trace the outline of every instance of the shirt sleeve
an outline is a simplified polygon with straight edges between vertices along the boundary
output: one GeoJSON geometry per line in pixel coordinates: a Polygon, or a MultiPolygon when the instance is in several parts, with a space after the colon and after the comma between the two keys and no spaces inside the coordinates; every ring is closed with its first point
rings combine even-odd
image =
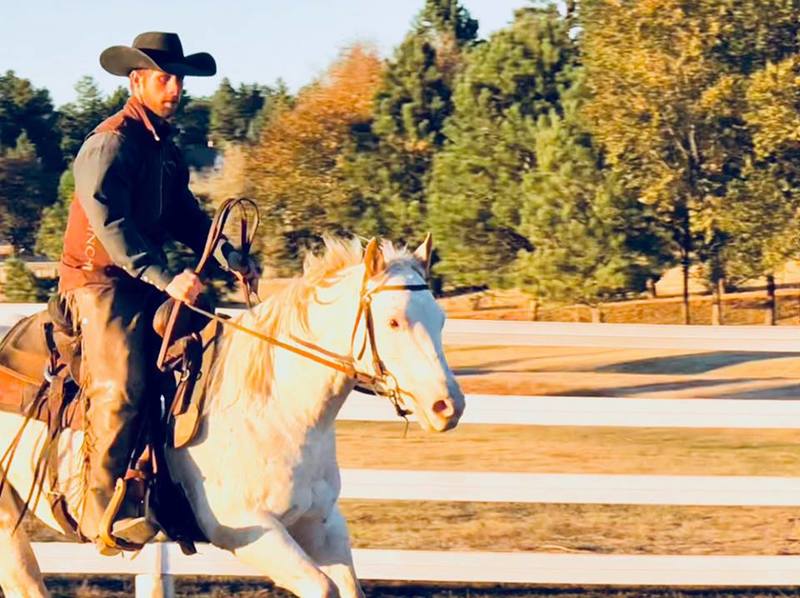
{"type": "MultiPolygon", "coordinates": [[[[168,219],[169,223],[169,232],[172,237],[191,248],[198,256],[202,254],[211,228],[211,217],[203,210],[198,201],[189,188],[189,171],[178,149],[172,148],[177,166],[175,194],[168,219]]],[[[232,248],[224,234],[211,254],[224,269],[228,269],[227,255],[232,248]]]]}
{"type": "Polygon", "coordinates": [[[130,274],[163,290],[172,279],[162,258],[139,231],[132,217],[132,195],[131,188],[135,178],[136,169],[135,160],[128,148],[123,147],[125,137],[115,132],[104,132],[91,135],[83,145],[76,159],[74,169],[76,194],[93,230],[115,264],[130,274]]]}

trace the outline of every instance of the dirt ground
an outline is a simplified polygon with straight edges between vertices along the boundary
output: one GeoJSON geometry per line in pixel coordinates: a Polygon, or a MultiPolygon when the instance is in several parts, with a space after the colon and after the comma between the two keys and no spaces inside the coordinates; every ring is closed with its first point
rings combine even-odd
{"type": "MultiPolygon", "coordinates": [[[[478,584],[468,587],[451,584],[411,584],[400,582],[364,582],[364,588],[367,598],[542,598],[546,597],[555,598],[800,598],[800,591],[793,588],[779,588],[758,590],[738,589],[725,589],[707,590],[697,589],[681,591],[667,588],[607,588],[603,587],[587,589],[570,587],[523,587],[511,585],[496,585],[478,584]]],[[[255,580],[234,580],[222,578],[181,579],[176,582],[176,598],[226,598],[233,595],[242,598],[290,598],[291,594],[269,588],[269,584],[255,580]]],[[[111,581],[106,578],[75,576],[52,576],[46,580],[54,598],[127,598],[134,594],[132,579],[126,578],[111,581]]]]}

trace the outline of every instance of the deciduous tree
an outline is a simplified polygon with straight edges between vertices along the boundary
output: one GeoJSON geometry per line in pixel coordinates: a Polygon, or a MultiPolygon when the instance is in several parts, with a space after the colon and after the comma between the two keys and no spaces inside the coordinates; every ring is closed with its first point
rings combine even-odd
{"type": "Polygon", "coordinates": [[[293,106],[273,116],[270,123],[263,130],[259,142],[248,151],[246,173],[248,191],[259,203],[262,209],[265,252],[280,274],[296,270],[299,266],[298,255],[302,250],[314,245],[323,232],[358,231],[358,223],[362,216],[359,208],[350,201],[349,188],[342,175],[341,158],[343,148],[351,140],[352,131],[370,119],[373,99],[381,74],[381,62],[373,50],[357,45],[345,52],[320,80],[302,90],[293,106]]]}

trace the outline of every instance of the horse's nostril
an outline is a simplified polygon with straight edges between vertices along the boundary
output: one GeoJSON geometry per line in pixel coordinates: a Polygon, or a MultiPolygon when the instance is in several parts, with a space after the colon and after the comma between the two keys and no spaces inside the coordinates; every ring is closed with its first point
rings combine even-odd
{"type": "Polygon", "coordinates": [[[452,415],[453,411],[452,404],[447,401],[443,400],[439,400],[434,403],[433,408],[434,413],[444,416],[448,416],[452,415]]]}

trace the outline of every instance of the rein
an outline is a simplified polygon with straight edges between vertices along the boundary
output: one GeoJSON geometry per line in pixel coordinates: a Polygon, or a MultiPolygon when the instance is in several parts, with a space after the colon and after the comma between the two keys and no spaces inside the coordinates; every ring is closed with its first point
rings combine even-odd
{"type": "MultiPolygon", "coordinates": [[[[239,251],[243,260],[247,260],[250,250],[259,222],[259,214],[257,205],[251,200],[246,198],[229,198],[220,205],[213,217],[203,252],[197,265],[193,271],[199,277],[222,237],[225,225],[234,208],[238,208],[240,214],[241,246],[239,251]],[[253,225],[248,236],[248,220],[252,216],[253,225]]],[[[164,372],[167,354],[182,306],[193,307],[188,304],[176,301],[170,312],[157,359],[157,367],[164,372]]],[[[251,295],[258,297],[257,293],[252,289],[248,280],[239,272],[233,272],[241,284],[246,306],[251,307],[251,295]]]]}
{"type": "MultiPolygon", "coordinates": [[[[287,343],[188,303],[176,302],[171,312],[156,365],[162,369],[178,314],[183,306],[212,320],[285,350],[342,373],[356,381],[356,388],[364,392],[390,398],[398,415],[404,418],[411,412],[402,407],[401,391],[395,377],[385,366],[379,355],[375,335],[374,320],[371,309],[372,295],[386,291],[421,291],[430,290],[428,284],[390,285],[383,284],[389,274],[384,276],[383,281],[372,289],[368,288],[368,280],[365,274],[360,293],[359,305],[351,339],[350,356],[341,357],[311,343],[296,339],[305,349],[287,343]],[[358,370],[355,363],[364,356],[368,342],[370,346],[374,374],[358,370]],[[357,358],[353,358],[355,338],[362,316],[365,320],[366,332],[364,342],[357,358]]],[[[247,198],[230,198],[221,204],[214,217],[202,256],[195,270],[195,274],[200,274],[222,236],[223,227],[234,208],[238,208],[240,213],[241,242],[240,253],[247,259],[259,220],[258,206],[247,198]],[[248,219],[254,222],[248,233],[248,219]]],[[[246,306],[252,308],[250,294],[257,296],[243,276],[236,276],[242,284],[246,306]]]]}
{"type": "Polygon", "coordinates": [[[430,290],[428,284],[404,285],[387,285],[381,284],[372,289],[367,289],[365,279],[360,295],[359,307],[351,336],[351,355],[346,358],[330,359],[319,354],[333,355],[324,349],[297,339],[310,350],[297,347],[193,305],[185,304],[187,308],[217,322],[285,350],[289,351],[322,365],[338,371],[355,380],[358,389],[373,394],[389,398],[399,416],[405,418],[410,412],[403,407],[399,385],[395,377],[385,366],[379,355],[375,335],[374,320],[371,308],[372,295],[386,291],[421,291],[430,290]],[[370,346],[375,375],[357,369],[355,363],[365,354],[367,342],[370,346]],[[355,337],[362,317],[365,319],[366,331],[364,343],[356,359],[353,358],[355,337]]]}

